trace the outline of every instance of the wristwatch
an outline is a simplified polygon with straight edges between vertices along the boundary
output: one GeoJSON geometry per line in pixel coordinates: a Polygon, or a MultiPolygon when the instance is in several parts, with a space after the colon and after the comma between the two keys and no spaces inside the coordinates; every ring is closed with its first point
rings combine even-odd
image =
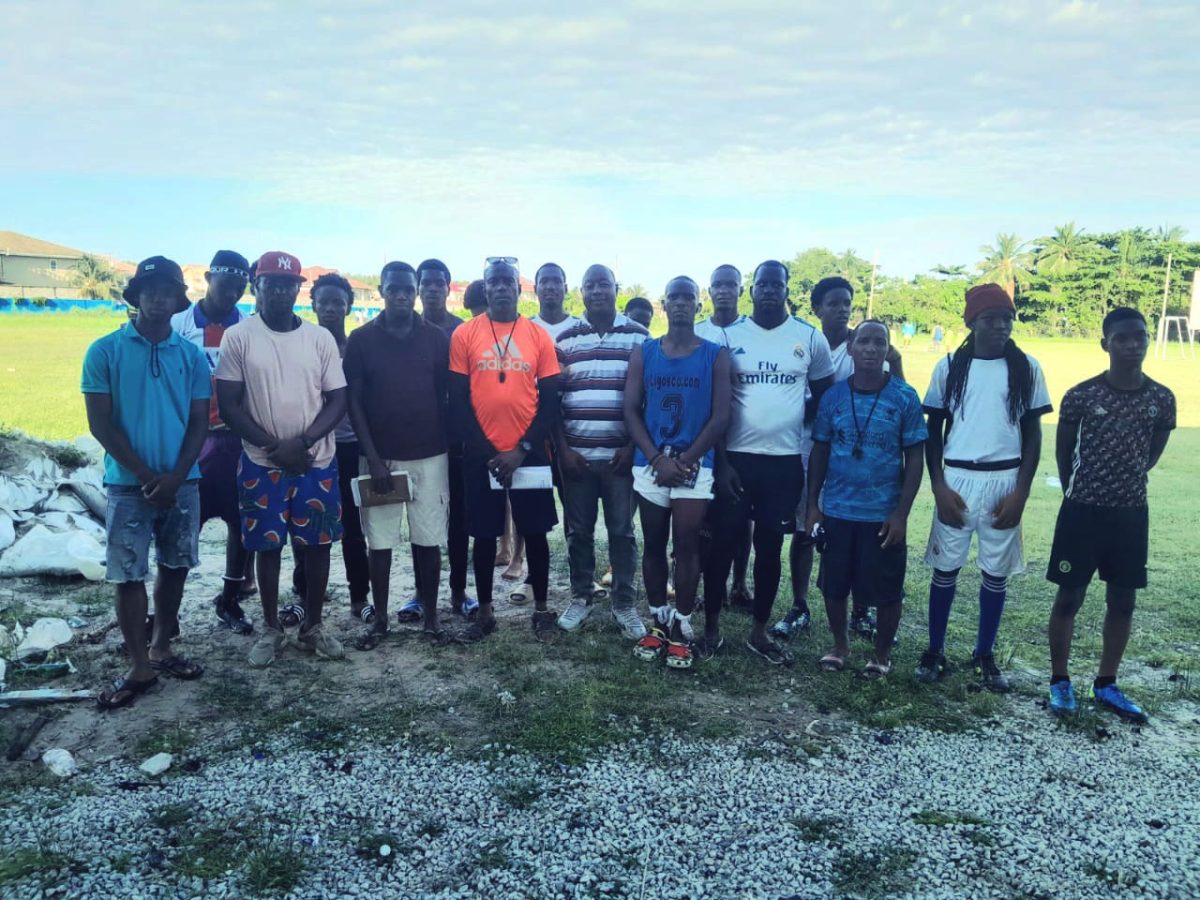
{"type": "Polygon", "coordinates": [[[531,442],[525,439],[521,439],[518,443],[518,447],[526,453],[532,452],[533,446],[531,442]]]}

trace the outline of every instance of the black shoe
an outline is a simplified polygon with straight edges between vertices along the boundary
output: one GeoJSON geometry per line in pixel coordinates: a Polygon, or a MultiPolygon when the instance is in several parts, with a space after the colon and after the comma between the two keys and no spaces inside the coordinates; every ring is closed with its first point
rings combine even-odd
{"type": "Polygon", "coordinates": [[[802,632],[807,632],[811,625],[811,613],[807,610],[797,610],[793,608],[778,622],[771,628],[769,635],[789,641],[802,632]]]}
{"type": "Polygon", "coordinates": [[[1011,685],[1008,679],[996,664],[994,654],[990,653],[981,654],[975,653],[972,657],[972,663],[976,676],[980,679],[980,683],[983,688],[994,693],[1006,693],[1011,691],[1011,685]]]}
{"type": "Polygon", "coordinates": [[[218,619],[235,633],[243,635],[252,634],[254,629],[251,621],[246,616],[238,600],[227,600],[223,595],[218,595],[214,601],[215,611],[218,619]]]}
{"type": "Polygon", "coordinates": [[[868,640],[873,640],[876,627],[876,622],[868,610],[861,616],[856,616],[851,618],[849,624],[849,632],[868,640]]]}
{"type": "Polygon", "coordinates": [[[922,656],[915,673],[918,681],[925,684],[932,684],[941,680],[947,670],[947,663],[943,653],[931,651],[926,651],[922,656]]]}

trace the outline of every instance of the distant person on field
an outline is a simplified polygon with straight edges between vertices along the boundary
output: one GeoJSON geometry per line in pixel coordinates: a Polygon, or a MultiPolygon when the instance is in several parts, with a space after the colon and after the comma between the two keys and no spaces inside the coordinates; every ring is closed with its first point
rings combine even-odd
{"type": "Polygon", "coordinates": [[[256,593],[253,554],[247,553],[242,545],[237,480],[237,467],[241,452],[241,440],[220,419],[215,392],[215,373],[219,362],[221,341],[226,331],[246,318],[236,305],[244,294],[249,280],[249,263],[240,253],[221,249],[215,254],[205,275],[207,287],[205,296],[195,306],[172,317],[171,324],[175,331],[202,350],[208,362],[214,389],[209,412],[209,429],[199,456],[200,523],[219,517],[226,525],[225,569],[222,590],[213,600],[217,618],[236,633],[246,635],[253,633],[253,626],[241,607],[241,600],[256,593]]]}
{"type": "Polygon", "coordinates": [[[169,641],[178,628],[178,612],[188,571],[199,563],[200,494],[197,460],[208,431],[211,376],[203,352],[171,329],[171,317],[189,307],[182,270],[175,262],[160,256],[142,261],[122,294],[127,303],[139,311],[136,319],[92,344],[85,355],[81,384],[91,433],[105,450],[107,581],[116,585],[116,616],[131,662],[131,668],[97,696],[102,710],[127,706],[157,682],[158,673],[187,680],[202,676],[203,667],[171,652],[169,641]],[[144,582],[149,573],[149,550],[152,540],[156,548],[157,574],[154,590],[154,633],[146,635],[148,601],[144,582]]]}
{"type": "Polygon", "coordinates": [[[626,303],[623,312],[626,317],[649,330],[654,316],[654,309],[650,300],[641,296],[631,297],[626,303]]]}
{"type": "Polygon", "coordinates": [[[934,351],[940,353],[944,337],[944,332],[942,327],[939,323],[934,326],[932,337],[934,351]]]}
{"type": "Polygon", "coordinates": [[[1107,586],[1102,650],[1098,673],[1091,690],[1095,702],[1134,722],[1145,722],[1147,714],[1116,686],[1116,677],[1130,633],[1136,592],[1147,585],[1148,531],[1147,472],[1157,464],[1176,425],[1176,402],[1172,391],[1142,374],[1142,367],[1150,340],[1144,317],[1136,309],[1116,308],[1104,318],[1102,346],[1110,357],[1107,371],[1068,390],[1062,402],[1056,440],[1056,461],[1064,493],[1046,577],[1059,586],[1049,621],[1051,666],[1050,711],[1060,715],[1076,712],[1076,701],[1068,669],[1075,618],[1096,571],[1107,586]]]}
{"type": "Polygon", "coordinates": [[[696,336],[694,326],[700,303],[699,284],[685,275],[667,282],[664,304],[669,329],[662,338],[646,340],[632,351],[625,383],[624,404],[625,422],[635,447],[633,474],[644,538],[643,579],[653,621],[650,631],[635,645],[634,655],[648,662],[664,658],[668,667],[690,670],[696,658],[709,659],[721,648],[719,634],[697,641],[691,621],[701,569],[700,536],[713,490],[714,446],[725,431],[729,419],[730,373],[728,350],[696,336]],[[670,540],[676,560],[675,576],[676,608],[669,606],[667,547],[670,540]]]}
{"type": "Polygon", "coordinates": [[[557,350],[562,373],[562,413],[556,457],[562,471],[562,489],[572,600],[557,624],[566,631],[577,631],[592,612],[596,569],[594,534],[598,509],[602,503],[610,557],[613,565],[611,617],[624,639],[639,640],[647,633],[636,606],[637,541],[634,528],[633,447],[624,418],[624,393],[630,356],[649,336],[647,330],[616,311],[617,280],[609,267],[597,264],[586,269],[581,285],[586,317],[558,335],[557,350]]]}
{"type": "Polygon", "coordinates": [[[441,568],[441,544],[446,541],[451,499],[447,445],[449,338],[445,330],[416,313],[417,274],[409,264],[395,260],[384,265],[379,286],[386,309],[351,336],[343,362],[349,386],[349,405],[362,453],[358,473],[370,476],[374,488],[382,493],[393,491],[392,471],[406,471],[412,498],[408,502],[361,508],[362,523],[370,551],[371,580],[375,612],[372,627],[355,642],[359,650],[374,650],[388,632],[388,599],[393,550],[401,546],[406,522],[425,637],[441,643],[447,636],[439,625],[437,607],[441,568]]]}
{"type": "Polygon", "coordinates": [[[518,313],[519,275],[515,265],[496,258],[483,272],[488,309],[453,333],[450,350],[450,393],[453,419],[466,444],[464,466],[469,534],[474,538],[473,565],[480,608],[477,618],[460,636],[465,641],[480,641],[497,629],[492,596],[497,539],[504,533],[506,501],[510,504],[517,532],[524,537],[534,598],[533,629],[539,639],[548,640],[557,635],[556,614],[548,608],[549,564],[548,533],[558,521],[551,487],[513,488],[513,477],[523,468],[549,468],[544,442],[551,436],[559,402],[559,366],[549,334],[518,313]]]}
{"type": "Polygon", "coordinates": [[[249,662],[254,667],[267,667],[289,642],[278,609],[281,551],[290,534],[304,555],[306,591],[297,645],[321,658],[340,658],[345,654],[339,641],[322,629],[322,613],[328,581],[331,544],[342,536],[340,490],[333,432],[346,413],[345,382],[336,339],[325,329],[302,320],[294,311],[301,285],[306,279],[296,256],[275,250],[259,257],[254,285],[261,312],[228,330],[224,338],[216,377],[220,414],[244,442],[239,473],[243,544],[258,553],[257,570],[264,620],[263,635],[250,651],[249,662]]]}
{"type": "MultiPolygon", "coordinates": [[[[338,424],[334,431],[343,527],[341,549],[349,590],[351,616],[369,625],[376,621],[375,608],[369,601],[371,586],[366,544],[358,508],[354,501],[351,483],[358,473],[360,445],[348,414],[338,424]]],[[[353,307],[353,288],[343,276],[331,272],[319,276],[310,286],[309,295],[319,325],[335,338],[340,355],[344,357],[347,346],[345,322],[353,307]]],[[[293,538],[292,542],[295,565],[293,576],[293,590],[297,597],[303,599],[307,592],[305,554],[293,538]]],[[[286,626],[299,624],[303,617],[303,605],[289,607],[280,612],[286,626]]]]}
{"type": "Polygon", "coordinates": [[[964,321],[971,333],[956,351],[937,361],[924,401],[929,431],[925,454],[936,507],[925,560],[934,569],[929,595],[929,645],[917,668],[917,678],[926,684],[939,680],[946,670],[945,637],[959,572],[967,560],[973,537],[978,534],[977,560],[983,576],[979,594],[979,624],[971,663],[983,689],[1006,693],[1011,686],[994,659],[994,647],[1006,598],[1008,577],[1025,571],[1020,523],[1041,455],[1041,417],[1053,409],[1038,361],[1019,349],[1010,337],[1016,310],[1012,299],[1000,284],[983,284],[966,291],[964,321]]]}
{"type": "Polygon", "coordinates": [[[923,473],[923,446],[928,433],[917,391],[884,369],[889,347],[888,328],[878,320],[868,320],[853,330],[850,351],[855,371],[823,394],[813,427],[805,534],[821,533],[824,545],[819,578],[834,646],[818,663],[824,672],[842,671],[850,655],[846,605],[852,589],[857,602],[879,608],[874,654],[862,673],[869,678],[890,675],[892,642],[899,625],[907,561],[907,522],[923,473]]]}

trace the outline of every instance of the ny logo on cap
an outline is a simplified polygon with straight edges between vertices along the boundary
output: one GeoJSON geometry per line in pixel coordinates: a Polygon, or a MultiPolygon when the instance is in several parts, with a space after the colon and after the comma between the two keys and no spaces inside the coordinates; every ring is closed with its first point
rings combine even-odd
{"type": "Polygon", "coordinates": [[[283,256],[277,257],[277,266],[282,270],[290,271],[292,267],[290,258],[283,256]]]}

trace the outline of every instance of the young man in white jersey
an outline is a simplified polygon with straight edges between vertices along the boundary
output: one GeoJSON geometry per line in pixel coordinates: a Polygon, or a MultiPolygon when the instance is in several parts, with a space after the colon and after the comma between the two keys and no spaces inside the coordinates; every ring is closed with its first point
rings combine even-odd
{"type": "MultiPolygon", "coordinates": [[[[730,423],[724,440],[717,447],[716,475],[718,511],[714,512],[715,533],[707,571],[714,573],[713,584],[724,575],[738,537],[747,520],[754,520],[754,594],[753,623],[747,648],[774,665],[791,663],[791,655],[768,636],[766,631],[781,576],[781,555],[784,538],[795,532],[795,515],[805,481],[802,456],[808,395],[815,403],[834,381],[827,340],[815,327],[791,316],[787,308],[788,270],[784,264],[770,259],[756,267],[751,292],[753,314],[728,328],[733,384],[730,423]]],[[[713,593],[706,590],[706,633],[716,633],[720,607],[713,593]]]]}
{"type": "Polygon", "coordinates": [[[1012,299],[1000,284],[982,284],[967,290],[964,320],[971,333],[954,354],[938,361],[923,403],[929,417],[926,456],[936,508],[925,561],[934,568],[929,600],[929,646],[915,672],[920,682],[935,683],[946,670],[945,635],[959,571],[966,562],[974,534],[978,536],[978,561],[982,573],[978,634],[971,662],[983,688],[995,692],[1010,691],[1010,684],[995,662],[993,650],[1006,597],[1007,577],[1025,571],[1020,523],[1042,450],[1041,417],[1053,409],[1038,361],[1019,349],[1010,338],[1016,309],[1012,299]]]}
{"type": "MultiPolygon", "coordinates": [[[[849,326],[852,310],[854,290],[850,282],[839,275],[822,278],[813,288],[810,295],[811,308],[821,323],[821,330],[829,343],[835,383],[847,380],[854,373],[854,363],[848,351],[853,334],[849,326]]],[[[772,635],[789,640],[809,625],[811,617],[807,601],[813,563],[813,542],[802,532],[790,545],[790,564],[793,594],[793,607],[771,630],[772,635]]],[[[856,601],[851,612],[848,632],[873,640],[876,624],[868,608],[856,601]]],[[[903,381],[901,354],[890,342],[883,370],[903,381]]],[[[806,471],[812,444],[807,428],[804,455],[806,471]]],[[[805,512],[803,506],[797,512],[797,528],[803,531],[805,512]]]]}

